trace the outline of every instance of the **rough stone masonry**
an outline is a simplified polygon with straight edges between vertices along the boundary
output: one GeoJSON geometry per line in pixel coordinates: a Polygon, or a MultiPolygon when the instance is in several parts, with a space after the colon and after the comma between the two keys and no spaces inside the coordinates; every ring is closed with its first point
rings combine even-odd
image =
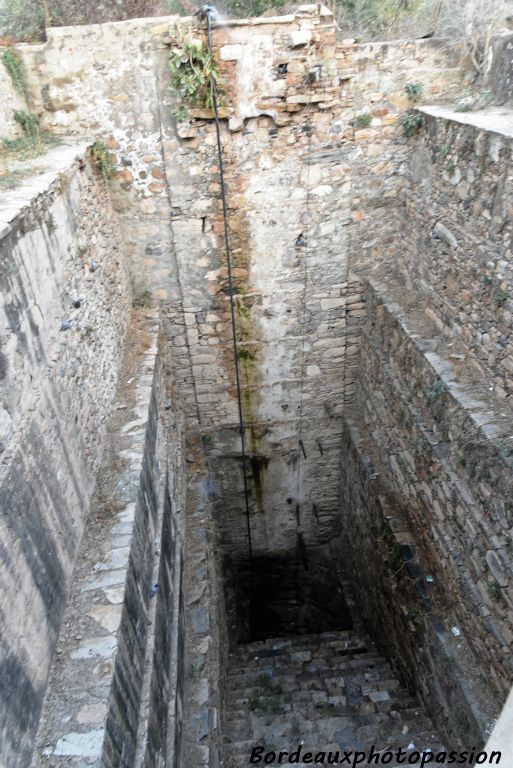
{"type": "MultiPolygon", "coordinates": [[[[221,131],[234,266],[236,319],[250,491],[250,526],[255,554],[272,557],[295,551],[299,523],[305,546],[329,548],[333,565],[352,584],[363,620],[400,674],[430,710],[442,732],[458,742],[482,742],[511,682],[511,478],[510,347],[511,245],[509,232],[511,115],[503,106],[501,129],[492,117],[426,107],[420,132],[407,140],[399,120],[409,105],[406,84],[422,84],[424,103],[455,100],[470,78],[457,46],[434,40],[364,44],[342,39],[328,9],[304,5],[293,15],[219,23],[212,32],[222,94],[221,131]],[[297,444],[300,415],[304,457],[297,444]]],[[[46,44],[19,46],[28,85],[28,106],[51,132],[86,144],[53,148],[41,173],[10,194],[2,234],[2,468],[1,483],[4,544],[0,588],[2,616],[2,689],[15,692],[0,703],[1,755],[9,766],[27,766],[35,742],[34,765],[218,765],[223,734],[227,639],[221,566],[224,558],[245,559],[248,549],[215,128],[212,111],[180,105],[169,84],[168,59],[179,25],[205,36],[189,19],[161,18],[49,30],[46,44]],[[108,146],[117,169],[107,188],[85,147],[96,137],[108,146]],[[154,304],[143,318],[131,315],[129,281],[133,298],[151,292],[154,304]],[[97,505],[106,472],[115,489],[108,516],[97,505]],[[143,347],[130,335],[118,380],[127,327],[136,323],[143,347]]],[[[15,126],[7,119],[1,135],[11,136],[15,126]]]]}

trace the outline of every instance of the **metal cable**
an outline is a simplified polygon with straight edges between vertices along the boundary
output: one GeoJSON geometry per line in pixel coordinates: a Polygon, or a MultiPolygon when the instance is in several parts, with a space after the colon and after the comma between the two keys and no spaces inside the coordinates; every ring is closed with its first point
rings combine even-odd
{"type": "MultiPolygon", "coordinates": [[[[250,517],[249,495],[245,443],[245,433],[240,382],[240,377],[236,325],[231,253],[228,226],[228,212],[224,176],[224,168],[222,152],[220,125],[218,109],[217,87],[214,75],[212,73],[210,79],[212,102],[215,121],[220,178],[220,183],[223,214],[225,249],[227,263],[232,335],[235,368],[241,447],[247,530],[249,560],[252,561],[252,543],[250,517]]],[[[212,35],[210,10],[206,13],[209,56],[213,60],[212,35]]]]}

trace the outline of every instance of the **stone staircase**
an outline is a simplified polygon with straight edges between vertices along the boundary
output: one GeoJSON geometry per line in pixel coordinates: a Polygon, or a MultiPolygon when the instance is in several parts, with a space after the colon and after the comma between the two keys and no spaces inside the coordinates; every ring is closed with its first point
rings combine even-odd
{"type": "Polygon", "coordinates": [[[264,752],[292,751],[302,744],[303,752],[339,751],[342,759],[344,750],[398,750],[421,751],[442,749],[441,742],[429,719],[395,677],[390,665],[362,635],[353,631],[340,631],[261,641],[239,646],[231,653],[227,683],[224,727],[223,768],[241,768],[248,765],[253,746],[264,746],[264,752]]]}

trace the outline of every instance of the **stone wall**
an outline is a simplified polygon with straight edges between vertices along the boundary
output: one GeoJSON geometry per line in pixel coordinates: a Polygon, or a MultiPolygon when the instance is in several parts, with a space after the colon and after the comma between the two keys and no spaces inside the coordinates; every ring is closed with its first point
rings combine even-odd
{"type": "Polygon", "coordinates": [[[163,174],[159,79],[163,77],[171,17],[138,19],[98,25],[56,28],[48,30],[48,42],[38,45],[19,45],[18,50],[24,61],[30,95],[30,108],[40,116],[43,126],[54,134],[97,137],[107,143],[117,168],[111,187],[111,200],[120,222],[125,253],[133,275],[135,293],[151,288],[157,298],[165,299],[177,284],[173,273],[172,250],[169,226],[170,206],[163,174]]]}
{"type": "MultiPolygon", "coordinates": [[[[336,527],[344,358],[355,354],[355,337],[345,334],[346,323],[358,320],[359,300],[347,283],[351,257],[373,255],[372,244],[386,245],[385,229],[394,226],[393,206],[403,183],[406,144],[397,119],[407,104],[403,89],[412,78],[424,84],[426,98],[457,92],[466,76],[452,47],[434,42],[356,45],[353,40],[340,41],[329,10],[306,5],[290,16],[225,22],[212,30],[222,92],[222,131],[235,276],[239,356],[249,465],[251,526],[256,549],[295,547],[298,505],[307,541],[326,541],[336,527]],[[298,412],[301,407],[305,461],[298,449],[298,412]],[[294,246],[301,231],[309,247],[294,246]]],[[[176,380],[192,426],[200,425],[221,494],[234,500],[219,516],[225,546],[241,554],[247,550],[234,372],[213,114],[192,108],[180,123],[173,116],[179,103],[168,87],[167,55],[176,35],[176,17],[49,30],[47,44],[19,47],[28,73],[32,107],[51,131],[98,135],[111,147],[118,170],[111,189],[137,288],[151,287],[155,296],[168,304],[173,344],[183,374],[176,380]]]]}
{"type": "Polygon", "coordinates": [[[21,185],[7,200],[0,201],[1,260],[0,399],[0,448],[2,455],[0,482],[0,525],[2,545],[0,589],[2,632],[0,677],[2,690],[17,693],[2,701],[0,719],[3,759],[11,766],[26,765],[37,722],[77,550],[103,450],[105,426],[118,373],[120,353],[126,327],[129,302],[127,279],[119,248],[120,236],[105,186],[92,165],[85,147],[65,147],[49,154],[47,172],[21,185]]]}
{"type": "Polygon", "coordinates": [[[400,288],[388,295],[385,283],[367,286],[367,319],[362,332],[359,375],[360,397],[348,412],[349,423],[345,439],[347,458],[342,461],[343,560],[355,576],[353,583],[364,618],[412,686],[423,698],[453,740],[485,740],[486,730],[509,689],[512,676],[511,638],[510,543],[511,457],[507,445],[511,427],[498,415],[493,394],[473,400],[461,377],[457,366],[440,351],[438,330],[411,307],[407,310],[396,301],[405,297],[400,288]]]}
{"type": "Polygon", "coordinates": [[[410,182],[403,216],[400,223],[401,241],[394,248],[406,286],[418,292],[426,304],[426,311],[437,323],[451,347],[452,359],[472,362],[476,378],[489,381],[498,397],[505,401],[513,391],[513,338],[511,322],[513,308],[512,203],[511,171],[512,161],[511,127],[507,128],[507,117],[493,110],[475,114],[461,114],[442,109],[427,109],[425,113],[426,129],[413,148],[410,163],[410,182]]]}
{"type": "Polygon", "coordinates": [[[80,765],[85,757],[94,765],[109,766],[128,764],[160,765],[177,740],[170,713],[176,710],[183,659],[180,644],[184,629],[182,619],[182,552],[186,486],[183,417],[172,394],[169,353],[159,336],[158,312],[146,310],[133,316],[115,404],[108,426],[109,440],[98,478],[86,532],[81,546],[39,730],[33,766],[80,765]]]}
{"type": "MultiPolygon", "coordinates": [[[[219,61],[223,120],[221,126],[235,282],[235,305],[250,487],[250,524],[253,548],[265,552],[295,548],[299,505],[300,526],[307,544],[327,541],[339,527],[336,510],[346,357],[355,356],[357,337],[353,332],[363,311],[357,285],[348,272],[359,264],[363,241],[368,250],[397,219],[396,204],[404,179],[407,145],[398,121],[400,112],[408,103],[403,90],[413,75],[424,84],[426,96],[454,93],[466,75],[440,45],[424,41],[410,44],[356,46],[353,41],[338,41],[330,12],[305,5],[293,18],[262,19],[242,24],[231,22],[214,29],[213,38],[219,61]],[[298,448],[299,428],[306,456],[298,448]],[[295,245],[301,233],[307,248],[295,245]]],[[[212,470],[219,483],[218,519],[225,549],[244,557],[248,546],[243,494],[229,303],[214,126],[209,112],[191,109],[172,139],[172,127],[166,128],[165,161],[173,209],[173,233],[183,298],[170,312],[176,353],[183,356],[182,396],[200,425],[212,470]]],[[[163,91],[162,102],[171,106],[171,96],[163,91]]]]}
{"type": "MultiPolygon", "coordinates": [[[[511,456],[510,297],[512,289],[509,167],[511,151],[511,119],[505,110],[491,109],[475,113],[460,113],[437,107],[423,108],[425,127],[411,140],[409,163],[395,214],[396,228],[386,240],[387,256],[359,271],[365,309],[356,324],[356,365],[346,370],[347,460],[342,463],[342,515],[346,522],[342,545],[347,563],[358,574],[356,592],[364,617],[412,687],[418,691],[452,739],[483,740],[512,681],[510,568],[511,564],[511,456]],[[368,284],[364,271],[373,275],[368,284]]],[[[368,253],[381,254],[372,241],[368,253]]]]}

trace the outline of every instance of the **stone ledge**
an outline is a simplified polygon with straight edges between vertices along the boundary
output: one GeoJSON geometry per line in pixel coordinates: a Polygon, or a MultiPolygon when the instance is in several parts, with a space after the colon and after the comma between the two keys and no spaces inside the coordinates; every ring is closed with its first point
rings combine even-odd
{"type": "Polygon", "coordinates": [[[87,152],[93,143],[87,140],[76,142],[65,139],[62,143],[29,162],[12,161],[9,166],[14,170],[21,170],[30,174],[14,188],[0,193],[0,240],[6,236],[11,230],[12,222],[30,206],[38,196],[50,193],[55,185],[60,183],[59,179],[60,175],[69,171],[79,162],[85,158],[87,152]]]}
{"type": "Polygon", "coordinates": [[[425,106],[418,108],[420,112],[428,116],[475,127],[477,129],[499,134],[509,138],[513,138],[513,109],[506,107],[491,107],[481,110],[466,112],[461,112],[441,106],[425,106]]]}
{"type": "Polygon", "coordinates": [[[479,397],[469,397],[463,390],[459,383],[455,364],[447,357],[443,357],[430,349],[426,348],[427,339],[420,335],[416,327],[414,331],[410,325],[407,313],[394,299],[388,291],[385,285],[373,279],[369,279],[369,285],[375,296],[378,303],[382,304],[387,312],[394,320],[406,336],[433,371],[433,378],[440,378],[457,405],[463,409],[478,431],[482,433],[484,439],[489,440],[499,439],[509,435],[510,429],[504,427],[504,418],[494,418],[493,414],[504,409],[504,403],[491,393],[484,390],[479,393],[479,397]]]}
{"type": "MultiPolygon", "coordinates": [[[[149,345],[142,354],[132,388],[134,404],[127,407],[125,390],[119,394],[113,406],[113,419],[120,419],[120,413],[127,415],[116,429],[116,462],[123,462],[117,471],[115,485],[122,508],[104,520],[97,539],[96,529],[99,511],[92,507],[92,516],[85,533],[71,590],[72,607],[68,604],[43,710],[33,763],[34,768],[49,765],[99,766],[106,747],[110,713],[116,706],[115,677],[126,664],[121,658],[135,641],[129,637],[136,620],[137,602],[150,602],[149,615],[153,615],[157,592],[135,598],[130,582],[134,568],[139,572],[136,580],[144,591],[152,586],[147,580],[155,570],[152,562],[155,536],[160,537],[158,523],[154,533],[148,519],[142,524],[141,507],[148,493],[143,489],[145,453],[153,449],[154,436],[148,435],[157,415],[151,413],[155,396],[154,375],[157,363],[158,313],[147,312],[140,331],[148,334],[149,345]],[[139,551],[149,535],[149,550],[144,555],[139,551]],[[90,554],[91,545],[97,549],[90,554]]],[[[132,674],[141,677],[142,671],[131,669],[132,674]]],[[[154,458],[150,458],[151,465],[159,462],[154,458]]]]}

